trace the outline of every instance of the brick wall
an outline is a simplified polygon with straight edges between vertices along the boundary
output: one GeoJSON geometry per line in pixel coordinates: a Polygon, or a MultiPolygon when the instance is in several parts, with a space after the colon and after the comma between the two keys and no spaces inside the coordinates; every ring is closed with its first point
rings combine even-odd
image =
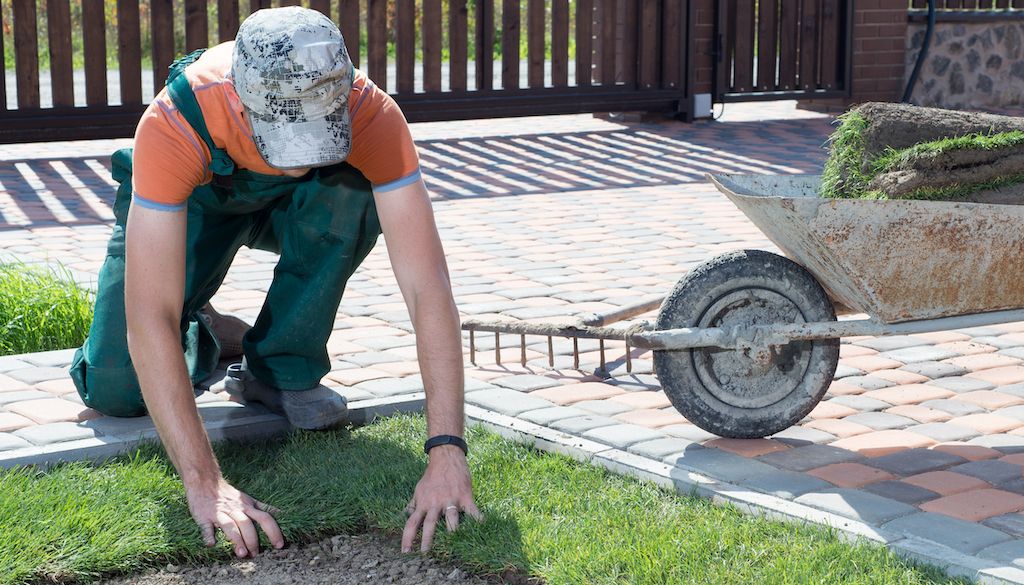
{"type": "Polygon", "coordinates": [[[712,89],[713,63],[713,46],[715,10],[714,5],[714,0],[695,0],[695,14],[693,47],[694,87],[690,89],[692,94],[703,93],[710,93],[712,89]]]}

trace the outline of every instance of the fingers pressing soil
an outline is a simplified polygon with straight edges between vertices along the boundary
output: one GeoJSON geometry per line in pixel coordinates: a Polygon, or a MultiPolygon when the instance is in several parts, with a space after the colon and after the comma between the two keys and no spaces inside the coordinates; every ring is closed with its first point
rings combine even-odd
{"type": "Polygon", "coordinates": [[[486,585],[488,580],[467,574],[462,570],[419,555],[402,555],[397,545],[378,535],[342,536],[333,537],[308,546],[266,551],[253,559],[244,559],[198,567],[178,567],[171,565],[160,571],[134,577],[105,581],[105,585],[348,585],[386,584],[409,585],[430,585],[441,583],[456,585],[486,585]]]}

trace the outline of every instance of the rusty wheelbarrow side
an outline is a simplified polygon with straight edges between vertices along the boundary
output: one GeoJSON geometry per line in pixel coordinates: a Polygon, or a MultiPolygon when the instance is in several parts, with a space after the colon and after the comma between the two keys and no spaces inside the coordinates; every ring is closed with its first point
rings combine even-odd
{"type": "Polygon", "coordinates": [[[817,195],[820,176],[708,175],[708,179],[724,194],[780,249],[812,273],[835,301],[887,323],[929,319],[1020,308],[1024,307],[1024,205],[1002,205],[911,200],[824,200],[817,195]]]}

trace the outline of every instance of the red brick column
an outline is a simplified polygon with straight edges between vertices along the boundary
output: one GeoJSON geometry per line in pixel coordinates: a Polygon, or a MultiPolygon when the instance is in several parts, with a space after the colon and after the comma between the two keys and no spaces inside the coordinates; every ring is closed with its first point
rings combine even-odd
{"type": "Polygon", "coordinates": [[[694,53],[691,61],[694,68],[694,85],[690,90],[692,94],[703,93],[710,93],[712,89],[715,12],[714,0],[693,0],[695,4],[693,31],[694,38],[693,43],[694,53]]]}

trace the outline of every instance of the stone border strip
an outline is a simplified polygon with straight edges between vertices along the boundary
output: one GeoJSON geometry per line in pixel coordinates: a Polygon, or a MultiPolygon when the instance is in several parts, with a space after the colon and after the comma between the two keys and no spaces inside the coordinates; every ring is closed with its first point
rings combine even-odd
{"type": "MultiPolygon", "coordinates": [[[[37,447],[30,452],[6,459],[0,458],[0,470],[21,466],[36,466],[44,469],[59,463],[82,461],[98,462],[128,452],[143,443],[157,439],[156,429],[146,429],[132,434],[128,433],[63,442],[37,447]]],[[[245,416],[204,422],[211,441],[261,439],[283,434],[292,428],[284,418],[274,414],[261,413],[245,416]]],[[[424,392],[419,392],[392,397],[372,399],[352,402],[349,406],[349,421],[356,426],[363,426],[377,419],[400,413],[416,413],[424,411],[425,397],[424,392]]]]}
{"type": "Polygon", "coordinates": [[[835,528],[843,538],[850,541],[865,540],[884,544],[898,556],[940,567],[952,576],[969,578],[985,584],[1024,585],[1024,570],[968,555],[939,543],[893,529],[883,529],[829,512],[718,480],[688,468],[682,462],[671,465],[611,447],[601,443],[565,433],[467,404],[466,413],[468,419],[506,438],[530,444],[539,449],[568,456],[576,460],[601,466],[615,473],[632,476],[680,493],[693,493],[719,504],[730,503],[746,513],[760,515],[776,520],[806,522],[835,528]]]}

